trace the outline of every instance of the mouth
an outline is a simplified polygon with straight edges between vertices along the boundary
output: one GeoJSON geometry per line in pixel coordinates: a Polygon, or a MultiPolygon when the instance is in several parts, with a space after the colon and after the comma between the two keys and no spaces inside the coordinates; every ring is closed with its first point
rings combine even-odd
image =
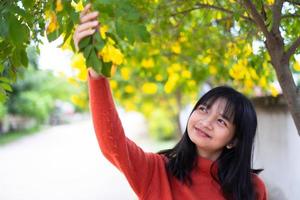
{"type": "Polygon", "coordinates": [[[195,126],[196,127],[194,127],[196,131],[198,134],[199,135],[203,137],[205,137],[211,139],[212,137],[208,134],[199,128],[195,126]]]}

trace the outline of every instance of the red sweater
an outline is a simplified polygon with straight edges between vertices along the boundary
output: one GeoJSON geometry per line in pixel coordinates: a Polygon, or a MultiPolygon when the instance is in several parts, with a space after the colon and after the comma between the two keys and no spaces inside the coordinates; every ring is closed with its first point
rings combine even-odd
{"type": "MultiPolygon", "coordinates": [[[[224,199],[221,192],[219,184],[214,181],[210,174],[210,167],[213,161],[199,157],[197,167],[191,172],[191,176],[193,183],[191,187],[183,184],[167,172],[165,165],[166,159],[161,155],[154,153],[146,153],[132,141],[125,136],[123,128],[114,104],[110,89],[108,80],[102,77],[95,79],[89,76],[89,85],[90,103],[95,131],[100,148],[105,157],[123,173],[134,191],[140,199],[151,200],[220,200],[224,199]]],[[[253,175],[257,191],[259,195],[259,200],[266,200],[266,190],[264,184],[258,176],[253,175]]]]}

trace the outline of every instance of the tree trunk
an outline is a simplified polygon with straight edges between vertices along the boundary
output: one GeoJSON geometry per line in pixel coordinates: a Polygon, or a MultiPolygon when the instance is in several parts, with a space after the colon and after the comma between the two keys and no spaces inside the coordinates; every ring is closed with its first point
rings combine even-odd
{"type": "Polygon", "coordinates": [[[295,84],[292,74],[289,69],[289,60],[286,60],[285,57],[279,61],[276,60],[271,62],[274,62],[272,63],[276,72],[277,77],[280,85],[281,86],[283,95],[286,100],[288,107],[289,110],[291,114],[297,129],[299,135],[300,137],[300,99],[299,90],[295,84]]]}

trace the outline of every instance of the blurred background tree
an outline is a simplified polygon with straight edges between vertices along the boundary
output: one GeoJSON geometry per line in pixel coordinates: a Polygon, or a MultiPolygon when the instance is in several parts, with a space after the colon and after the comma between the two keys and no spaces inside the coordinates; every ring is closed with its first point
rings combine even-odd
{"type": "MultiPolygon", "coordinates": [[[[231,85],[249,96],[262,95],[269,95],[276,96],[281,92],[275,84],[277,77],[298,130],[300,130],[300,104],[298,90],[294,78],[300,71],[300,65],[295,56],[299,51],[300,14],[298,1],[286,0],[270,0],[264,1],[258,0],[222,1],[204,0],[196,1],[192,0],[182,1],[152,0],[93,0],[93,7],[101,13],[99,19],[102,25],[106,27],[107,36],[113,40],[125,56],[124,62],[116,69],[110,65],[113,77],[110,81],[117,102],[128,110],[138,110],[143,112],[147,118],[160,118],[156,111],[166,113],[171,119],[171,123],[176,122],[178,133],[182,132],[179,121],[179,113],[184,106],[198,98],[199,90],[204,83],[208,83],[211,87],[222,84],[231,85]]],[[[30,40],[35,47],[40,41],[38,36],[46,34],[50,42],[61,36],[64,40],[61,47],[65,49],[74,49],[71,35],[75,26],[78,22],[79,12],[88,1],[69,0],[29,1],[25,0],[13,1],[3,0],[0,4],[0,64],[2,95],[2,101],[7,91],[11,91],[10,83],[16,79],[16,74],[20,73],[19,66],[28,66],[28,57],[25,49],[30,44],[30,40]]],[[[76,52],[72,67],[77,69],[79,74],[71,81],[75,84],[86,80],[87,74],[85,64],[85,59],[90,60],[89,55],[76,52]]],[[[87,105],[87,98],[82,94],[73,97],[73,102],[83,105],[87,105]]],[[[22,98],[29,99],[34,96],[25,93],[22,98]]],[[[103,48],[104,43],[99,50],[95,47],[95,53],[103,48]]],[[[153,129],[160,130],[159,126],[153,129]]]]}

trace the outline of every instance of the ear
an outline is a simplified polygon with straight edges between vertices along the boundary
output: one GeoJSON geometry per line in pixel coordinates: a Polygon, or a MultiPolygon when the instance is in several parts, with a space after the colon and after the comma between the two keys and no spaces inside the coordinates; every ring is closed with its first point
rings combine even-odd
{"type": "Polygon", "coordinates": [[[227,150],[228,149],[231,149],[235,147],[237,144],[238,140],[236,138],[231,141],[231,142],[226,145],[227,150]]]}

